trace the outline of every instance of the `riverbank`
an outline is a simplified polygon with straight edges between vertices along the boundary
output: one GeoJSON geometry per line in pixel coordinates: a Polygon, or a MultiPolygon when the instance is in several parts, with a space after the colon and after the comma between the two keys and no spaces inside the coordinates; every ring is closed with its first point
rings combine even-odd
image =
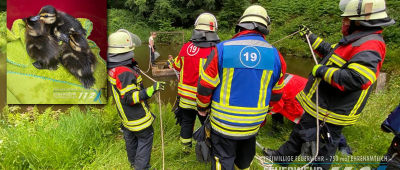
{"type": "MultiPolygon", "coordinates": [[[[104,108],[87,107],[84,112],[75,105],[63,113],[50,107],[43,112],[38,111],[35,107],[26,110],[19,110],[18,106],[10,107],[6,106],[3,110],[3,118],[0,122],[0,169],[129,169],[122,133],[118,131],[120,121],[112,99],[104,108]]],[[[377,94],[372,94],[356,125],[345,128],[343,133],[347,138],[350,145],[353,149],[354,156],[381,156],[385,153],[393,137],[392,134],[383,133],[380,129],[381,123],[400,100],[400,78],[398,72],[393,75],[384,92],[377,94]]],[[[171,111],[171,104],[162,105],[166,162],[165,163],[166,169],[209,169],[210,166],[197,162],[193,147],[191,155],[182,154],[179,142],[179,131],[180,127],[175,125],[174,115],[171,111]]],[[[283,133],[272,136],[267,135],[271,130],[271,121],[269,115],[267,124],[261,129],[257,139],[263,146],[276,149],[288,138],[292,127],[288,120],[282,128],[283,133]]],[[[151,164],[159,170],[162,166],[162,160],[158,104],[152,102],[151,110],[158,117],[153,124],[155,130],[151,164]]],[[[255,158],[251,169],[260,169],[255,158]]],[[[347,158],[338,152],[338,158],[347,158]]],[[[262,155],[261,150],[257,149],[257,154],[262,155]]],[[[342,164],[351,162],[342,160],[342,164]]],[[[369,166],[362,164],[358,166],[369,166]]],[[[197,123],[196,128],[200,125],[197,123]]]]}

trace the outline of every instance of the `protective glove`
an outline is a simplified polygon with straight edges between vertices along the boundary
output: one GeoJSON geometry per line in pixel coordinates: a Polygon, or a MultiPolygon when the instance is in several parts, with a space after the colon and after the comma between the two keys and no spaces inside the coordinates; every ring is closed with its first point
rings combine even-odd
{"type": "Polygon", "coordinates": [[[326,66],[319,64],[317,65],[316,65],[313,67],[312,74],[314,77],[321,77],[321,79],[324,75],[321,74],[322,69],[326,67],[326,66]]]}
{"type": "Polygon", "coordinates": [[[146,92],[149,97],[152,97],[155,92],[162,90],[164,90],[164,85],[167,83],[163,82],[155,82],[153,85],[146,89],[146,92]]]}
{"type": "Polygon", "coordinates": [[[302,38],[305,39],[306,39],[306,36],[308,36],[312,34],[312,33],[309,29],[309,28],[303,25],[300,25],[299,28],[300,33],[299,31],[299,33],[302,38]]]}

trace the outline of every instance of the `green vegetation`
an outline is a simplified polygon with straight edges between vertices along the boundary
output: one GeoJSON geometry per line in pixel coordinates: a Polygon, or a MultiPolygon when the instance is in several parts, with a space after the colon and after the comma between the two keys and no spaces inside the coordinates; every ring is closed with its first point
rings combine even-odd
{"type": "Polygon", "coordinates": [[[0,12],[0,24],[1,22],[0,27],[0,52],[5,53],[6,51],[6,46],[7,42],[6,37],[7,33],[6,18],[7,18],[6,15],[6,11],[2,12],[0,12]]]}
{"type": "MultiPolygon", "coordinates": [[[[249,0],[245,1],[239,0],[208,0],[204,1],[184,0],[128,0],[124,1],[109,2],[108,7],[108,34],[120,28],[125,28],[136,34],[146,43],[151,31],[185,31],[185,41],[189,40],[196,17],[201,13],[206,11],[215,14],[219,23],[219,27],[218,34],[222,40],[230,39],[234,34],[235,24],[247,6],[255,3],[264,6],[267,10],[272,22],[271,27],[271,34],[265,38],[272,43],[298,30],[298,26],[301,24],[308,26],[312,32],[318,35],[328,42],[337,43],[342,36],[340,31],[341,25],[341,12],[338,6],[339,0],[332,1],[322,0],[302,0],[298,1],[288,0],[249,0]]],[[[394,71],[400,63],[400,29],[399,25],[400,21],[400,1],[392,0],[387,0],[388,14],[398,22],[394,25],[386,28],[383,34],[387,44],[387,52],[383,69],[385,71],[394,71]]],[[[274,45],[284,56],[291,55],[299,57],[310,57],[310,53],[306,43],[296,36],[274,45]]],[[[177,43],[182,42],[181,37],[159,34],[159,38],[164,42],[177,43]]]]}
{"type": "MultiPolygon", "coordinates": [[[[110,98],[108,105],[100,109],[91,107],[81,110],[76,105],[64,112],[53,111],[51,107],[40,113],[35,107],[23,112],[17,106],[10,107],[6,106],[3,111],[3,118],[0,122],[0,169],[123,169],[130,169],[126,154],[124,141],[118,129],[120,122],[115,106],[110,98]]],[[[377,94],[372,94],[358,122],[353,126],[345,128],[343,132],[354,152],[354,156],[379,156],[384,155],[394,135],[385,133],[380,130],[381,123],[400,100],[400,78],[398,73],[391,78],[384,92],[377,94]]],[[[211,166],[197,162],[193,147],[191,155],[182,154],[179,138],[179,126],[174,125],[175,121],[170,104],[162,105],[166,163],[166,169],[209,169],[211,166]]],[[[263,146],[276,149],[287,140],[292,129],[292,125],[288,120],[282,128],[282,133],[271,136],[267,134],[271,131],[272,123],[268,115],[268,122],[261,130],[257,139],[263,146]]],[[[158,104],[152,102],[151,107],[152,112],[156,114],[157,118],[153,125],[155,129],[151,163],[157,170],[162,168],[162,159],[160,129],[160,120],[158,108],[158,104]]],[[[261,169],[255,158],[251,169],[261,169]]],[[[261,149],[257,149],[257,154],[262,155],[261,149]]],[[[344,158],[342,154],[338,152],[337,156],[344,158]]],[[[197,123],[196,128],[200,125],[197,123]]]]}

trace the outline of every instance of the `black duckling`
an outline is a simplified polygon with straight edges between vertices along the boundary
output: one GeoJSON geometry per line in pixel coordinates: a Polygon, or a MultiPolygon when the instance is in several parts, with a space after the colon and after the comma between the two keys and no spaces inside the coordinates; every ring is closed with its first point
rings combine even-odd
{"type": "Polygon", "coordinates": [[[63,43],[62,48],[62,53],[60,57],[60,62],[80,81],[84,87],[88,89],[94,85],[95,79],[93,75],[97,62],[96,57],[91,50],[85,37],[83,34],[72,32],[69,36],[69,43],[63,43]]]}
{"type": "Polygon", "coordinates": [[[25,41],[26,43],[26,49],[28,54],[31,58],[37,60],[33,64],[36,68],[41,69],[57,70],[58,66],[58,53],[59,47],[57,42],[50,35],[46,29],[45,24],[41,21],[31,21],[32,15],[31,17],[22,19],[26,24],[26,29],[25,33],[26,37],[25,41]]]}
{"type": "Polygon", "coordinates": [[[86,31],[82,26],[78,20],[70,15],[64,12],[58,11],[52,6],[48,5],[43,7],[42,8],[39,13],[33,20],[43,20],[46,25],[52,36],[57,37],[58,42],[59,41],[63,41],[67,43],[68,43],[68,33],[71,31],[76,32],[85,36],[86,36],[86,31]]]}

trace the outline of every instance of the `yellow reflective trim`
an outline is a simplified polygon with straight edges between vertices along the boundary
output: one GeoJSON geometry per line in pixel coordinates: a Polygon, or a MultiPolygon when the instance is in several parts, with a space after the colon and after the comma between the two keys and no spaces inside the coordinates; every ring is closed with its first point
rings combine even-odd
{"type": "Polygon", "coordinates": [[[247,114],[252,113],[250,114],[266,113],[268,110],[269,106],[263,107],[262,108],[246,107],[233,106],[225,105],[218,103],[214,101],[212,103],[211,101],[212,108],[216,108],[216,109],[231,113],[240,114],[247,114]]]}
{"type": "Polygon", "coordinates": [[[135,104],[140,102],[139,97],[139,93],[141,92],[137,91],[132,94],[133,99],[133,103],[135,104]]]}
{"type": "Polygon", "coordinates": [[[131,131],[139,131],[144,129],[148,127],[153,123],[154,119],[153,115],[152,117],[151,115],[150,118],[145,121],[147,122],[139,126],[131,125],[129,125],[129,121],[127,124],[127,122],[123,122],[124,126],[131,131]]]}
{"type": "Polygon", "coordinates": [[[262,107],[262,100],[264,93],[265,88],[264,85],[265,87],[264,83],[266,82],[264,82],[266,78],[267,70],[263,70],[263,72],[260,83],[261,83],[260,86],[259,91],[258,106],[258,107],[262,107]]]}
{"type": "Polygon", "coordinates": [[[318,47],[323,40],[324,39],[322,39],[318,37],[314,42],[312,45],[313,50],[315,50],[317,47],[318,49],[318,47]]]}
{"type": "Polygon", "coordinates": [[[273,90],[282,90],[280,89],[284,88],[285,84],[283,81],[282,84],[279,84],[279,81],[278,81],[273,88],[273,90]]]}
{"type": "Polygon", "coordinates": [[[363,90],[356,104],[350,113],[351,116],[354,116],[357,112],[357,111],[360,107],[364,100],[367,94],[369,89],[371,86],[367,88],[368,89],[363,90]]]}
{"type": "Polygon", "coordinates": [[[311,98],[314,94],[316,90],[316,86],[317,88],[316,84],[318,83],[319,84],[321,80],[322,79],[317,78],[319,79],[316,79],[316,82],[314,79],[314,82],[308,94],[307,95],[308,98],[311,98]]]}
{"type": "Polygon", "coordinates": [[[181,108],[192,109],[197,110],[197,105],[196,101],[195,101],[181,97],[179,105],[181,108]]]}
{"type": "Polygon", "coordinates": [[[211,121],[212,129],[224,135],[231,136],[238,136],[240,137],[253,135],[257,133],[260,125],[253,126],[249,127],[241,126],[231,126],[224,123],[218,121],[214,119],[214,118],[211,114],[211,121]],[[224,129],[222,129],[224,128],[234,130],[232,131],[228,131],[224,129]],[[222,128],[221,129],[219,126],[224,127],[222,128]],[[237,130],[241,130],[242,131],[237,131],[237,130]],[[253,129],[255,130],[250,130],[253,129]]]}
{"type": "MultiPolygon", "coordinates": [[[[299,102],[305,110],[307,112],[312,116],[316,118],[316,111],[311,108],[306,104],[304,102],[301,98],[301,97],[296,96],[296,98],[297,98],[299,102]]],[[[337,125],[351,125],[355,123],[355,121],[353,121],[353,123],[347,121],[345,122],[341,121],[337,121],[333,118],[329,118],[331,117],[329,115],[328,118],[327,117],[326,122],[331,123],[337,125]]],[[[320,112],[319,115],[319,120],[323,121],[323,119],[325,115],[320,112]]]]}
{"type": "Polygon", "coordinates": [[[196,99],[197,105],[198,105],[203,108],[204,108],[208,107],[210,103],[202,103],[197,97],[196,99]]]}
{"type": "Polygon", "coordinates": [[[230,72],[229,70],[229,74],[227,88],[225,89],[226,91],[226,95],[225,93],[226,97],[226,103],[229,104],[230,98],[231,88],[234,71],[234,68],[229,68],[230,72]]]}
{"type": "Polygon", "coordinates": [[[184,83],[180,83],[179,82],[178,87],[186,90],[194,93],[197,93],[197,87],[193,87],[188,85],[182,84],[184,83]]]}
{"type": "Polygon", "coordinates": [[[220,112],[214,109],[211,109],[211,112],[213,116],[226,121],[228,122],[237,123],[252,123],[259,122],[264,120],[267,113],[263,114],[265,115],[255,116],[244,116],[247,114],[243,114],[243,116],[230,115],[225,113],[220,112]]]}
{"type": "Polygon", "coordinates": [[[177,56],[174,61],[174,63],[177,68],[181,68],[181,64],[179,59],[178,61],[179,56],[177,56]]]}
{"type": "MultiPolygon", "coordinates": [[[[338,119],[345,119],[350,120],[357,119],[359,115],[358,115],[354,117],[350,117],[347,115],[343,115],[332,112],[320,107],[319,106],[319,111],[320,111],[326,115],[327,113],[331,116],[332,114],[332,116],[337,118],[338,119]]],[[[316,104],[314,102],[313,103],[311,99],[306,97],[305,93],[303,91],[301,92],[300,93],[300,94],[306,102],[308,104],[311,106],[313,107],[311,108],[316,108],[316,104]]]]}
{"type": "Polygon", "coordinates": [[[140,74],[138,78],[137,76],[137,83],[140,83],[142,80],[142,78],[140,74]]]}
{"type": "Polygon", "coordinates": [[[332,43],[331,48],[335,48],[338,43],[334,44],[333,45],[332,43]]]}
{"type": "Polygon", "coordinates": [[[134,84],[130,84],[132,85],[129,85],[122,89],[118,91],[120,91],[120,95],[124,95],[126,93],[137,88],[138,87],[134,84]]]}
{"type": "Polygon", "coordinates": [[[180,141],[183,143],[188,143],[192,142],[192,139],[191,138],[187,139],[185,139],[181,137],[180,136],[180,141]]]}
{"type": "Polygon", "coordinates": [[[335,74],[333,73],[337,71],[340,69],[334,68],[329,68],[325,74],[324,79],[324,80],[330,84],[331,84],[333,74],[335,74]]]}
{"type": "Polygon", "coordinates": [[[181,64],[179,68],[181,69],[179,76],[180,76],[179,81],[182,85],[183,84],[183,80],[184,70],[183,65],[184,67],[184,57],[181,57],[181,64]]]}
{"type": "Polygon", "coordinates": [[[206,61],[206,59],[201,60],[203,59],[199,60],[202,61],[204,61],[204,63],[200,63],[201,65],[200,70],[199,72],[202,79],[203,80],[210,84],[214,87],[215,87],[220,83],[219,74],[216,75],[215,78],[210,77],[208,74],[206,74],[203,67],[206,61]]]}
{"type": "Polygon", "coordinates": [[[221,89],[220,96],[220,101],[221,103],[226,105],[229,104],[230,92],[232,79],[233,77],[234,68],[223,68],[223,77],[221,89]]]}
{"type": "MultiPolygon", "coordinates": [[[[261,80],[260,90],[259,95],[258,107],[261,108],[261,107],[265,107],[266,101],[266,99],[268,95],[268,91],[267,89],[270,82],[270,79],[272,75],[272,71],[264,70],[263,73],[261,80]]],[[[284,84],[283,82],[282,84],[284,84]]]]}
{"type": "Polygon", "coordinates": [[[216,161],[216,165],[214,166],[216,166],[216,170],[221,170],[221,164],[219,162],[219,158],[218,157],[214,157],[216,161]]]}
{"type": "Polygon", "coordinates": [[[342,67],[346,62],[345,60],[335,54],[331,54],[333,55],[328,59],[340,67],[342,67]]]}
{"type": "MultiPolygon", "coordinates": [[[[329,123],[335,124],[338,125],[351,125],[355,123],[359,117],[361,115],[353,115],[355,116],[347,115],[343,115],[332,112],[320,107],[319,108],[319,119],[322,120],[328,112],[329,115],[326,121],[329,123]]],[[[305,110],[313,116],[316,117],[316,110],[315,112],[316,105],[310,99],[306,97],[305,93],[302,90],[296,97],[296,98],[305,110]]]]}
{"type": "Polygon", "coordinates": [[[348,68],[355,70],[359,73],[361,74],[369,80],[371,81],[371,85],[372,84],[376,81],[376,75],[373,71],[362,65],[355,63],[353,63],[349,65],[348,68]]]}
{"type": "Polygon", "coordinates": [[[123,120],[123,121],[127,121],[127,119],[121,104],[119,95],[118,94],[113,85],[112,87],[114,98],[116,102],[117,107],[123,120]]]}
{"type": "Polygon", "coordinates": [[[234,133],[248,134],[250,131],[250,133],[257,132],[259,128],[260,125],[246,126],[235,126],[226,124],[215,119],[215,116],[212,114],[211,113],[212,118],[211,119],[211,123],[215,123],[213,124],[221,126],[224,128],[229,129],[236,131],[234,130],[241,130],[241,132],[229,132],[224,129],[222,129],[217,126],[218,128],[219,129],[220,129],[225,133],[229,134],[234,133]]]}
{"type": "Polygon", "coordinates": [[[124,125],[125,124],[129,126],[136,126],[143,123],[147,121],[153,117],[151,114],[147,113],[146,114],[143,118],[135,120],[129,121],[124,121],[124,125]]]}
{"type": "Polygon", "coordinates": [[[178,94],[182,95],[183,96],[190,97],[195,99],[196,97],[196,93],[182,90],[180,89],[178,89],[178,94]]]}
{"type": "Polygon", "coordinates": [[[144,102],[140,102],[144,109],[146,113],[147,114],[151,115],[151,113],[146,106],[144,102]]]}
{"type": "Polygon", "coordinates": [[[110,76],[108,76],[108,80],[109,80],[111,84],[116,85],[116,79],[115,79],[110,76]]]}

